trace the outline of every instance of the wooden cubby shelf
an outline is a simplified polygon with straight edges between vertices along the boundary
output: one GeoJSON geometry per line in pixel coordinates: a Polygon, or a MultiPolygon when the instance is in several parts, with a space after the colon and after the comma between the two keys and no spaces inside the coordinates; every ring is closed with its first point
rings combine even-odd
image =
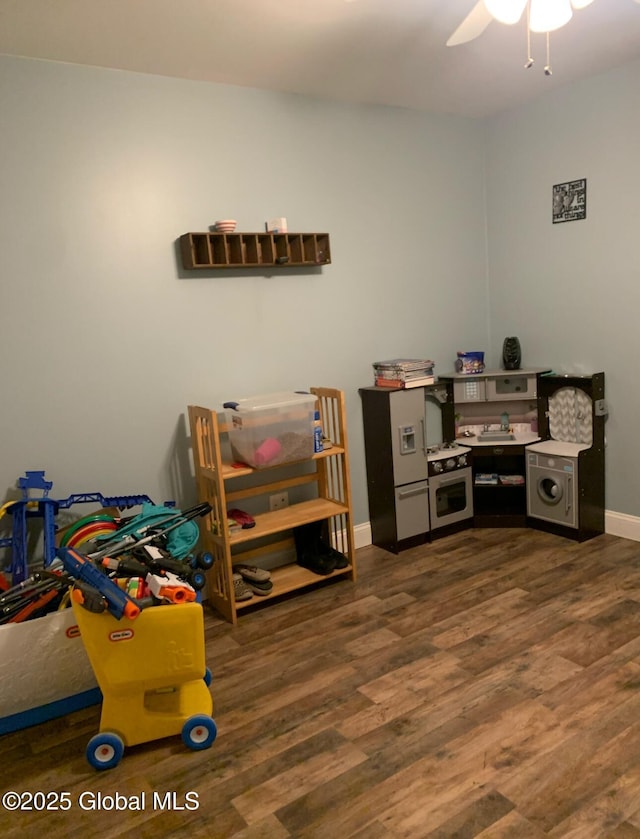
{"type": "MultiPolygon", "coordinates": [[[[352,568],[336,570],[329,575],[321,578],[309,571],[296,564],[290,564],[271,570],[274,587],[270,593],[260,598],[261,603],[277,597],[316,585],[320,579],[327,580],[340,576],[351,576],[353,572],[352,568]]],[[[256,605],[255,599],[250,601],[239,601],[234,605],[237,610],[245,609],[256,605]]]]}
{"type": "Polygon", "coordinates": [[[215,269],[263,266],[291,267],[327,265],[331,262],[329,234],[325,233],[241,233],[191,232],[183,234],[180,238],[180,245],[183,267],[187,269],[215,269]]]}
{"type": "MultiPolygon", "coordinates": [[[[280,510],[256,515],[254,528],[239,531],[230,535],[229,541],[232,546],[273,534],[313,521],[320,521],[335,515],[345,514],[349,512],[347,507],[325,499],[316,499],[310,501],[302,502],[280,510]]],[[[225,537],[217,537],[223,543],[225,537]]]]}
{"type": "Polygon", "coordinates": [[[288,465],[284,474],[278,466],[259,469],[231,464],[227,452],[228,434],[226,424],[219,421],[216,410],[192,405],[188,409],[198,498],[212,507],[211,513],[199,520],[203,546],[212,553],[215,561],[208,574],[207,601],[228,621],[236,624],[238,611],[311,587],[331,578],[356,579],[355,557],[344,392],[329,388],[311,388],[311,393],[316,396],[324,434],[333,445],[307,459],[288,465]],[[315,574],[290,559],[296,555],[292,529],[313,522],[322,522],[326,538],[331,546],[344,555],[349,565],[326,576],[315,574]],[[260,564],[262,560],[268,561],[273,587],[268,596],[255,596],[249,601],[236,601],[233,581],[234,563],[260,564]],[[233,507],[241,507],[249,499],[259,508],[253,515],[255,527],[230,532],[226,511],[233,507]],[[275,511],[267,510],[270,495],[284,491],[290,494],[290,505],[275,511]],[[311,497],[295,498],[299,492],[311,497]]]}

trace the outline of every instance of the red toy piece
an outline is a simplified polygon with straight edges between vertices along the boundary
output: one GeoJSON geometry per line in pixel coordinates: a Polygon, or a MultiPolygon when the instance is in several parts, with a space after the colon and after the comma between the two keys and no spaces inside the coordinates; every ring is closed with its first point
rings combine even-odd
{"type": "Polygon", "coordinates": [[[244,529],[248,529],[255,526],[255,521],[251,515],[246,512],[236,508],[233,508],[227,511],[227,516],[238,524],[244,529]]]}

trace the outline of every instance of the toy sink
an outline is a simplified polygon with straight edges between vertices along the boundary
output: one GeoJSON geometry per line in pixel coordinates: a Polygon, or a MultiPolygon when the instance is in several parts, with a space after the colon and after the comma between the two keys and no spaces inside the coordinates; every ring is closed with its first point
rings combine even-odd
{"type": "Polygon", "coordinates": [[[514,434],[500,430],[494,431],[483,431],[478,437],[478,442],[497,441],[495,442],[513,441],[516,439],[514,434]]]}

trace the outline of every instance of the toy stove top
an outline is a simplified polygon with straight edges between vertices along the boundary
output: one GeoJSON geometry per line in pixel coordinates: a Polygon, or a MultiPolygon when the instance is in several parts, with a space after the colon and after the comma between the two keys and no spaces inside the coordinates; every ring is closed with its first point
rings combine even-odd
{"type": "Polygon", "coordinates": [[[446,471],[451,471],[469,466],[467,454],[471,451],[471,447],[459,445],[456,441],[446,441],[439,444],[427,447],[428,475],[436,475],[446,471]]]}
{"type": "Polygon", "coordinates": [[[453,454],[459,454],[471,451],[470,447],[460,445],[457,441],[446,441],[435,445],[431,445],[427,447],[427,455],[429,460],[435,460],[449,457],[453,454]]]}

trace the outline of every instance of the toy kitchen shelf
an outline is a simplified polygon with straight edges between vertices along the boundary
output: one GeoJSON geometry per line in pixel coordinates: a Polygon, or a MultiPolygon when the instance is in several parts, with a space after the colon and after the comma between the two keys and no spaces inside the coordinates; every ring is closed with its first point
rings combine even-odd
{"type": "Polygon", "coordinates": [[[473,474],[474,527],[524,527],[526,523],[525,449],[523,445],[472,447],[471,461],[473,474]]]}
{"type": "Polygon", "coordinates": [[[238,612],[336,577],[355,581],[356,575],[344,393],[330,388],[310,388],[318,400],[324,435],[332,442],[332,446],[299,463],[301,471],[287,469],[288,477],[277,477],[279,466],[256,469],[246,466],[237,467],[223,460],[222,444],[227,434],[226,424],[219,422],[216,410],[195,406],[188,407],[197,488],[199,500],[210,504],[213,512],[199,521],[204,547],[216,558],[208,575],[207,597],[210,603],[228,622],[237,623],[238,612]],[[326,576],[320,576],[292,562],[270,569],[274,589],[266,596],[255,596],[249,601],[236,601],[234,596],[233,563],[259,564],[262,556],[272,555],[276,551],[288,552],[294,543],[290,531],[297,526],[318,521],[326,523],[328,542],[348,559],[349,565],[326,576]],[[255,527],[230,533],[226,511],[242,504],[243,499],[262,497],[265,507],[271,494],[309,485],[316,497],[291,504],[283,509],[254,514],[255,527]],[[233,489],[233,482],[244,477],[248,479],[241,488],[233,489]],[[278,540],[265,545],[263,537],[274,537],[278,540]]]}
{"type": "Polygon", "coordinates": [[[329,233],[225,233],[207,232],[197,233],[191,232],[183,234],[180,238],[180,245],[183,267],[187,269],[215,269],[263,266],[282,267],[320,266],[331,263],[329,233]]]}

